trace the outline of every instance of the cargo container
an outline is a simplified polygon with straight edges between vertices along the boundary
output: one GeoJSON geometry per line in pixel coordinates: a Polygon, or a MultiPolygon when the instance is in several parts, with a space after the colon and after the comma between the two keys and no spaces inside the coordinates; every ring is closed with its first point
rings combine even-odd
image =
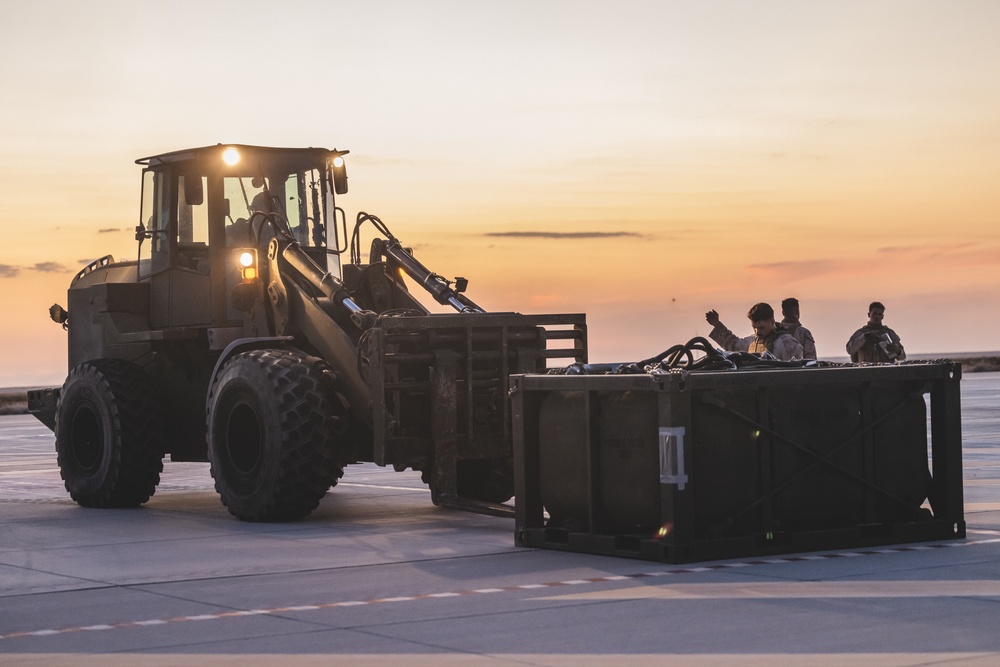
{"type": "Polygon", "coordinates": [[[514,375],[511,382],[515,467],[516,541],[518,545],[678,563],[759,555],[965,538],[961,460],[960,365],[946,361],[882,365],[816,365],[811,367],[596,375],[514,375]]]}

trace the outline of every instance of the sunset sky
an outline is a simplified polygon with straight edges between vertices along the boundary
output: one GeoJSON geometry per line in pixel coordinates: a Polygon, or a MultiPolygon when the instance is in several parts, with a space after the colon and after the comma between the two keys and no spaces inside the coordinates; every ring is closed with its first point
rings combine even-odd
{"type": "Polygon", "coordinates": [[[61,383],[66,373],[66,334],[47,318],[50,303],[65,303],[69,279],[87,262],[109,252],[119,259],[134,258],[141,156],[219,142],[349,149],[350,194],[341,200],[351,221],[359,209],[377,215],[435,272],[470,278],[469,296],[491,311],[587,313],[593,361],[635,361],[710,331],[703,314],[713,307],[740,336],[752,333],[744,314],[752,303],[797,296],[821,357],[843,357],[847,337],[865,322],[868,302],[883,300],[887,319],[912,355],[1000,350],[1000,2],[766,2],[478,2],[469,0],[408,2],[40,2],[4,2],[4,44],[0,54],[0,226],[0,387],[61,383]]]}

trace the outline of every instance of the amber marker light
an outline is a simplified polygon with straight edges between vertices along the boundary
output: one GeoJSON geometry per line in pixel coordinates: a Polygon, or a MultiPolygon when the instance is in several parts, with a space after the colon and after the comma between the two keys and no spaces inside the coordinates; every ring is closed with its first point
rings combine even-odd
{"type": "Polygon", "coordinates": [[[229,166],[235,166],[240,160],[240,152],[234,147],[229,147],[223,151],[222,158],[225,164],[229,166]]]}
{"type": "Polygon", "coordinates": [[[653,536],[653,539],[662,539],[667,537],[673,530],[674,525],[673,522],[667,522],[660,527],[653,536]]]}

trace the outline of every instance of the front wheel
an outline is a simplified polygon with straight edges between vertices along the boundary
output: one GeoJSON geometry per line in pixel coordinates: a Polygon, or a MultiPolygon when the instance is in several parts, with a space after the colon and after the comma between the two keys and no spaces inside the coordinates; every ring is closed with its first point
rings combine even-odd
{"type": "Polygon", "coordinates": [[[146,502],[153,494],[159,481],[165,447],[162,421],[152,385],[147,376],[135,365],[121,359],[98,359],[78,366],[71,371],[60,393],[55,428],[57,460],[66,489],[77,503],[86,507],[134,507],[146,502]]]}
{"type": "Polygon", "coordinates": [[[285,521],[304,517],[317,507],[324,494],[341,476],[352,454],[343,436],[349,424],[345,401],[335,392],[330,371],[323,361],[297,351],[268,349],[241,353],[226,362],[213,385],[208,400],[208,453],[216,489],[231,514],[244,521],[285,521]]]}

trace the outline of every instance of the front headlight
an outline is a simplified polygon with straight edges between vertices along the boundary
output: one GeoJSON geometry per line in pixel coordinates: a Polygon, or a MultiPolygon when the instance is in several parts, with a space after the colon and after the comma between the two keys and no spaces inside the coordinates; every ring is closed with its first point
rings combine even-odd
{"type": "Polygon", "coordinates": [[[247,249],[241,251],[239,257],[239,262],[241,274],[244,283],[249,283],[258,278],[259,274],[257,266],[257,253],[256,249],[247,249]]]}

